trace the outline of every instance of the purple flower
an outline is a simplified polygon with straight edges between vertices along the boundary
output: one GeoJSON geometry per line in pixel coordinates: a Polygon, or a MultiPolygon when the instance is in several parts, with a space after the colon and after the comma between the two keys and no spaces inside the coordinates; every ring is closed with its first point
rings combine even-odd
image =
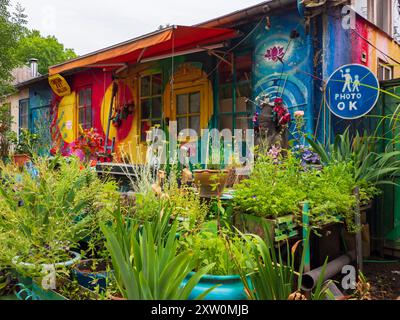
{"type": "Polygon", "coordinates": [[[302,163],[307,164],[311,164],[309,163],[315,164],[319,164],[320,162],[320,158],[318,154],[314,152],[309,149],[305,149],[301,157],[302,159],[302,163]]]}
{"type": "Polygon", "coordinates": [[[268,156],[269,156],[275,160],[280,156],[281,152],[281,149],[278,145],[278,147],[274,145],[273,145],[268,152],[268,156]]]}

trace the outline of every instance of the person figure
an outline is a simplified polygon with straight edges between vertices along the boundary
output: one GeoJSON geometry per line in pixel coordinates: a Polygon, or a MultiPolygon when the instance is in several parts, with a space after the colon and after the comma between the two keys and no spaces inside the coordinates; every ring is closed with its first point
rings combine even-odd
{"type": "Polygon", "coordinates": [[[360,92],[359,87],[361,84],[360,80],[359,79],[359,75],[356,75],[355,78],[353,85],[353,92],[360,92]]]}
{"type": "Polygon", "coordinates": [[[344,86],[342,90],[343,94],[347,90],[351,92],[352,92],[351,83],[352,85],[353,79],[350,73],[350,69],[346,69],[346,73],[344,74],[343,70],[341,70],[342,76],[345,80],[345,82],[344,86]]]}

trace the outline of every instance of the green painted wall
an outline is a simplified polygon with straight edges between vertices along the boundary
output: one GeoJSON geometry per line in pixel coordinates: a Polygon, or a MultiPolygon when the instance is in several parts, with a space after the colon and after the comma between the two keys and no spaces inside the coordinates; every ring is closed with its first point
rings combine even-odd
{"type": "MultiPolygon", "coordinates": [[[[383,215],[382,220],[385,239],[389,244],[393,244],[400,247],[400,186],[385,186],[384,189],[383,202],[381,214],[383,215]]],[[[385,83],[381,86],[384,91],[382,94],[381,103],[379,107],[383,116],[390,116],[396,112],[399,114],[400,100],[400,79],[399,79],[385,83]]],[[[381,134],[386,139],[391,140],[395,137],[397,137],[397,143],[393,144],[393,149],[400,152],[400,141],[398,141],[400,134],[400,124],[399,124],[388,119],[385,123],[384,130],[381,134]]],[[[400,183],[400,178],[397,183],[400,183]]]]}

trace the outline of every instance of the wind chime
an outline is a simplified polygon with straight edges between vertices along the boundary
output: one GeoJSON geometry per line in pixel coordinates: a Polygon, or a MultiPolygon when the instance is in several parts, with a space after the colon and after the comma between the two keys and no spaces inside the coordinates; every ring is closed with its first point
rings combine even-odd
{"type": "Polygon", "coordinates": [[[291,120],[291,116],[287,107],[285,106],[281,97],[277,97],[272,101],[268,95],[265,95],[256,100],[257,105],[259,108],[253,116],[253,122],[256,140],[256,144],[259,144],[260,139],[267,139],[270,145],[279,144],[285,144],[284,139],[285,132],[291,120]]]}

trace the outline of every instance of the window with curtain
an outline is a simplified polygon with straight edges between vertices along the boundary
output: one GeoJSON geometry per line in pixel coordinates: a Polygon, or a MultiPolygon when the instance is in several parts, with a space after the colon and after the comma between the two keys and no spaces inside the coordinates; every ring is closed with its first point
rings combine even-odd
{"type": "Polygon", "coordinates": [[[92,91],[91,87],[86,87],[78,90],[78,122],[82,129],[88,129],[92,127],[93,126],[92,117],[92,91]]]}
{"type": "Polygon", "coordinates": [[[233,134],[235,129],[248,129],[250,126],[252,107],[246,101],[247,98],[251,98],[252,91],[251,82],[252,60],[251,53],[234,56],[233,66],[226,63],[221,63],[219,67],[219,111],[218,124],[219,130],[228,129],[232,130],[233,134]]]}
{"type": "Polygon", "coordinates": [[[141,77],[140,82],[140,119],[141,141],[146,141],[147,132],[153,127],[157,125],[161,125],[162,119],[162,74],[158,73],[158,74],[149,75],[141,77]]]}

